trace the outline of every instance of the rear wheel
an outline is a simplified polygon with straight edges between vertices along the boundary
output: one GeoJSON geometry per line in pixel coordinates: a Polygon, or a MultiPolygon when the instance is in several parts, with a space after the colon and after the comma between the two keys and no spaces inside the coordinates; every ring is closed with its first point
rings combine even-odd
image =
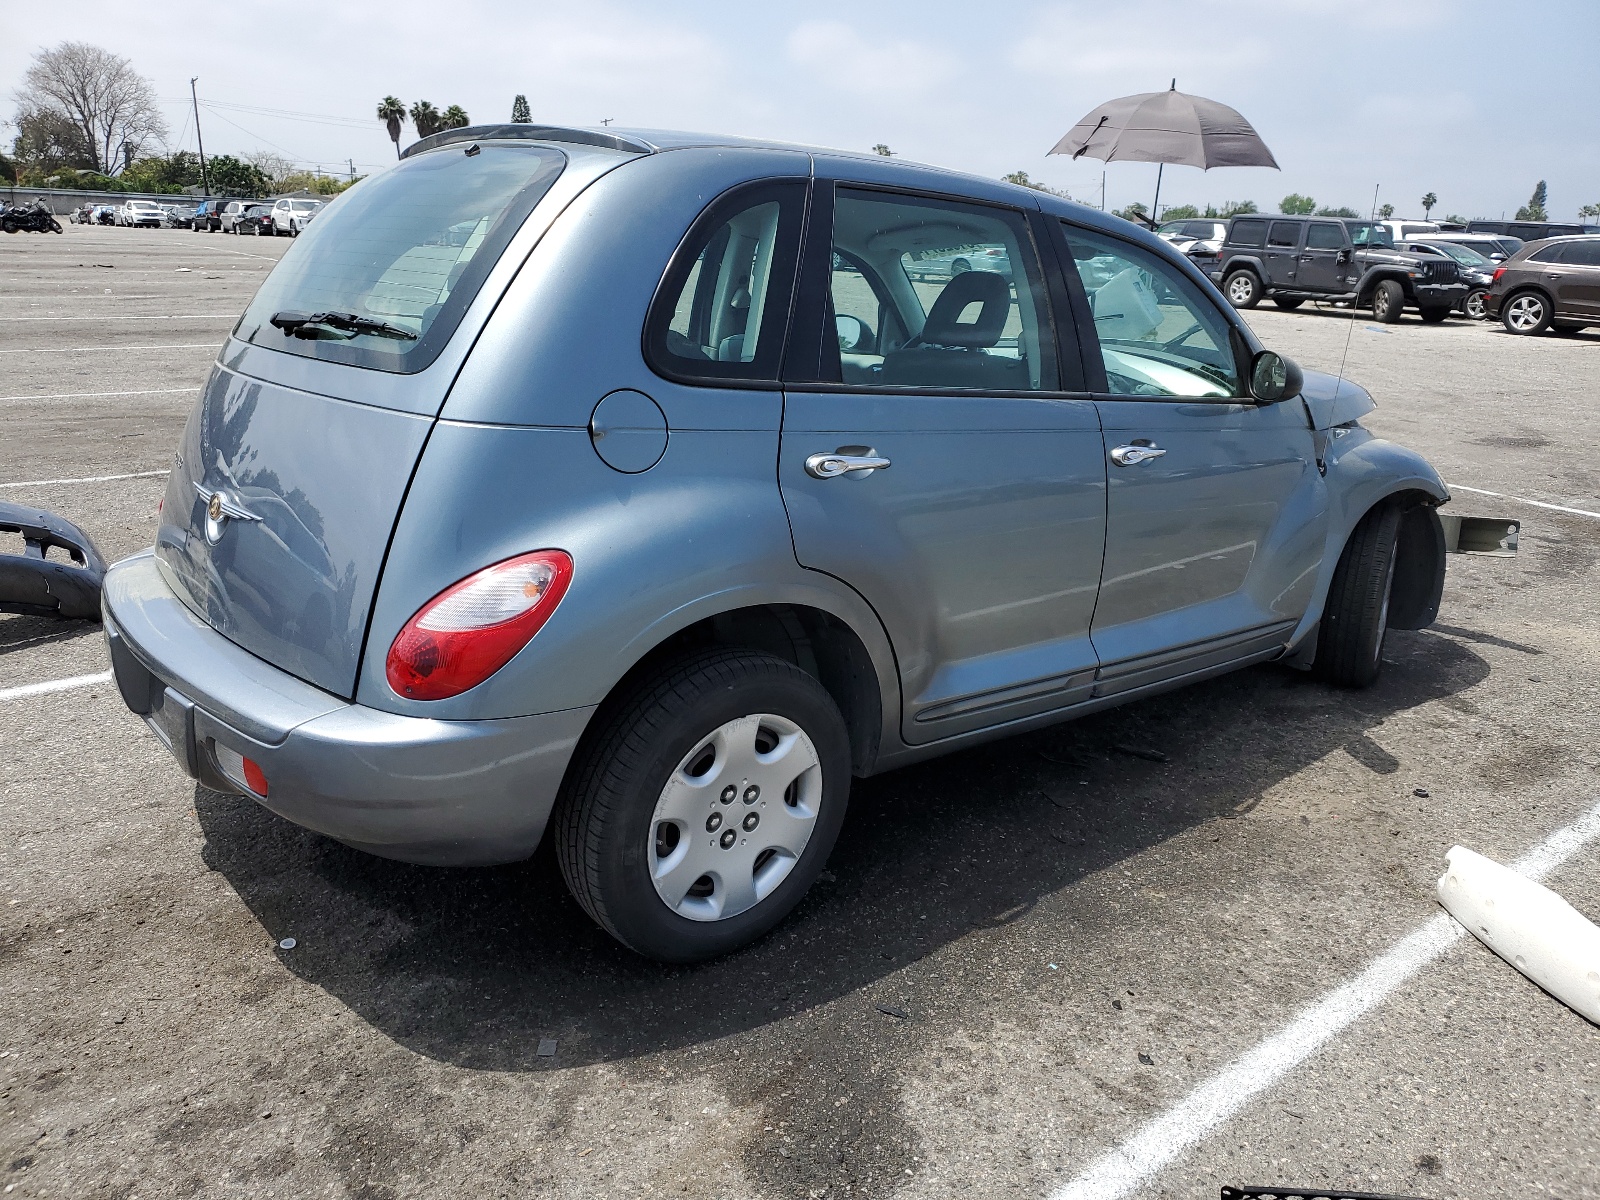
{"type": "Polygon", "coordinates": [[[1463,309],[1464,314],[1469,320],[1480,321],[1486,319],[1488,315],[1486,303],[1487,289],[1479,288],[1469,293],[1464,302],[1463,309]]]}
{"type": "Polygon", "coordinates": [[[829,694],[816,679],[785,660],[750,651],[718,650],[683,659],[642,682],[615,708],[580,753],[561,796],[553,830],[561,870],[575,898],[596,922],[635,952],[663,961],[693,962],[733,951],[767,933],[802,899],[830,854],[844,817],[851,776],[849,743],[842,717],[829,694]]]}
{"type": "Polygon", "coordinates": [[[1304,302],[1304,298],[1296,297],[1274,297],[1273,302],[1279,309],[1288,310],[1293,310],[1299,308],[1304,302]]]}
{"type": "Polygon", "coordinates": [[[1262,289],[1260,281],[1251,270],[1241,269],[1227,276],[1224,282],[1224,294],[1232,306],[1237,309],[1250,309],[1258,305],[1262,297],[1262,289]]]}
{"type": "Polygon", "coordinates": [[[1552,321],[1552,306],[1542,293],[1531,291],[1523,291],[1512,296],[1502,305],[1501,322],[1508,332],[1519,335],[1538,334],[1548,329],[1552,321]]]}
{"type": "Polygon", "coordinates": [[[1423,323],[1436,324],[1441,323],[1449,317],[1451,310],[1447,307],[1431,307],[1420,310],[1420,315],[1423,323]]]}
{"type": "Polygon", "coordinates": [[[1383,280],[1376,285],[1372,297],[1372,306],[1374,318],[1381,323],[1396,323],[1400,320],[1404,307],[1404,291],[1400,284],[1393,280],[1383,280]]]}
{"type": "Polygon", "coordinates": [[[1401,515],[1399,504],[1389,500],[1369,511],[1352,531],[1332,578],[1320,627],[1315,669],[1327,681],[1341,687],[1364,688],[1375,682],[1381,670],[1401,515]]]}

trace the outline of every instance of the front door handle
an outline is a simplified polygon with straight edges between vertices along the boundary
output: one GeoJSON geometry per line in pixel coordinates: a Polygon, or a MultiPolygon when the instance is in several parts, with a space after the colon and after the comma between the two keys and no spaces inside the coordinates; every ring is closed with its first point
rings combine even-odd
{"type": "Polygon", "coordinates": [[[853,447],[841,447],[836,452],[811,454],[805,461],[805,471],[816,479],[832,479],[852,473],[868,474],[875,470],[886,469],[892,465],[888,458],[879,456],[873,448],[853,447]]]}
{"type": "Polygon", "coordinates": [[[1125,445],[1114,448],[1110,453],[1110,457],[1117,466],[1134,466],[1165,455],[1168,451],[1153,445],[1125,445]]]}

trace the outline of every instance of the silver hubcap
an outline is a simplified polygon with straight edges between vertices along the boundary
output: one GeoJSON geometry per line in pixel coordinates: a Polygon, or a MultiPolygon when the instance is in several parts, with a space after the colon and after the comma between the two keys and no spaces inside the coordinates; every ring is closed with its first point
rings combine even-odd
{"type": "Polygon", "coordinates": [[[1390,307],[1387,291],[1379,290],[1374,299],[1374,315],[1380,318],[1386,316],[1390,307]]]}
{"type": "Polygon", "coordinates": [[[799,860],[815,828],[822,792],[822,775],[818,753],[799,725],[779,715],[757,714],[731,720],[710,733],[674,769],[659,797],[650,826],[649,869],[657,894],[670,909],[689,920],[713,921],[731,918],[755,906],[781,884],[799,860]]]}
{"type": "Polygon", "coordinates": [[[1507,321],[1517,330],[1529,330],[1535,328],[1543,318],[1543,304],[1535,297],[1523,296],[1513,300],[1508,310],[1507,321]]]}
{"type": "Polygon", "coordinates": [[[1480,292],[1469,295],[1465,307],[1467,316],[1471,319],[1478,320],[1484,319],[1486,315],[1486,308],[1485,304],[1486,294],[1480,292]]]}
{"type": "Polygon", "coordinates": [[[1229,284],[1229,299],[1236,303],[1242,303],[1248,301],[1253,291],[1253,286],[1247,278],[1241,276],[1236,278],[1229,284]]]}

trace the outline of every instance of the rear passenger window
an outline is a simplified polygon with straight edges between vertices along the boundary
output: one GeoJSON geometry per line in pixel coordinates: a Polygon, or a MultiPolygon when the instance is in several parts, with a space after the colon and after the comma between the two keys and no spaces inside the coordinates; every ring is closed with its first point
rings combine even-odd
{"type": "Polygon", "coordinates": [[[1592,240],[1568,243],[1561,261],[1567,264],[1589,266],[1600,266],[1600,237],[1592,240]]]}
{"type": "Polygon", "coordinates": [[[1119,396],[1223,399],[1244,395],[1226,317],[1180,270],[1142,248],[1096,232],[1064,224],[1067,241],[1087,295],[1111,394],[1119,396]]]}
{"type": "Polygon", "coordinates": [[[1292,248],[1298,245],[1300,228],[1298,224],[1291,222],[1272,222],[1268,244],[1273,247],[1284,248],[1292,248]]]}
{"type": "Polygon", "coordinates": [[[828,324],[838,336],[824,348],[822,378],[849,385],[932,389],[955,388],[996,392],[1054,390],[1057,385],[1042,277],[1025,220],[1020,214],[1004,209],[841,188],[836,193],[828,324]]]}
{"type": "Polygon", "coordinates": [[[744,186],[716,201],[690,231],[668,269],[647,321],[647,354],[652,366],[670,376],[733,381],[776,381],[796,268],[806,184],[797,180],[744,186]]]}
{"type": "Polygon", "coordinates": [[[1540,262],[1555,262],[1560,261],[1560,255],[1564,244],[1557,243],[1539,249],[1530,254],[1525,261],[1540,262]]]}
{"type": "Polygon", "coordinates": [[[1259,248],[1265,245],[1267,222],[1258,220],[1235,220],[1228,236],[1228,244],[1247,247],[1259,248]]]}
{"type": "Polygon", "coordinates": [[[1312,250],[1339,250],[1345,247],[1343,231],[1339,226],[1325,223],[1313,223],[1307,231],[1306,248],[1312,250]]]}

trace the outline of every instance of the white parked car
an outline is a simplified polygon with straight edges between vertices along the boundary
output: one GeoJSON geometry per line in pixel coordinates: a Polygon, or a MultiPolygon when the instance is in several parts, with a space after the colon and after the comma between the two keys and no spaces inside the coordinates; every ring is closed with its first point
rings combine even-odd
{"type": "Polygon", "coordinates": [[[1439,225],[1433,221],[1409,219],[1388,219],[1375,222],[1378,226],[1389,230],[1395,243],[1415,237],[1432,235],[1441,232],[1439,225]]]}
{"type": "Polygon", "coordinates": [[[284,235],[297,236],[301,229],[311,221],[323,204],[317,200],[281,198],[273,204],[272,219],[274,235],[284,235]]]}
{"type": "Polygon", "coordinates": [[[157,228],[162,226],[166,214],[160,205],[155,202],[140,200],[129,200],[122,205],[118,213],[117,224],[128,227],[145,226],[157,228]]]}

